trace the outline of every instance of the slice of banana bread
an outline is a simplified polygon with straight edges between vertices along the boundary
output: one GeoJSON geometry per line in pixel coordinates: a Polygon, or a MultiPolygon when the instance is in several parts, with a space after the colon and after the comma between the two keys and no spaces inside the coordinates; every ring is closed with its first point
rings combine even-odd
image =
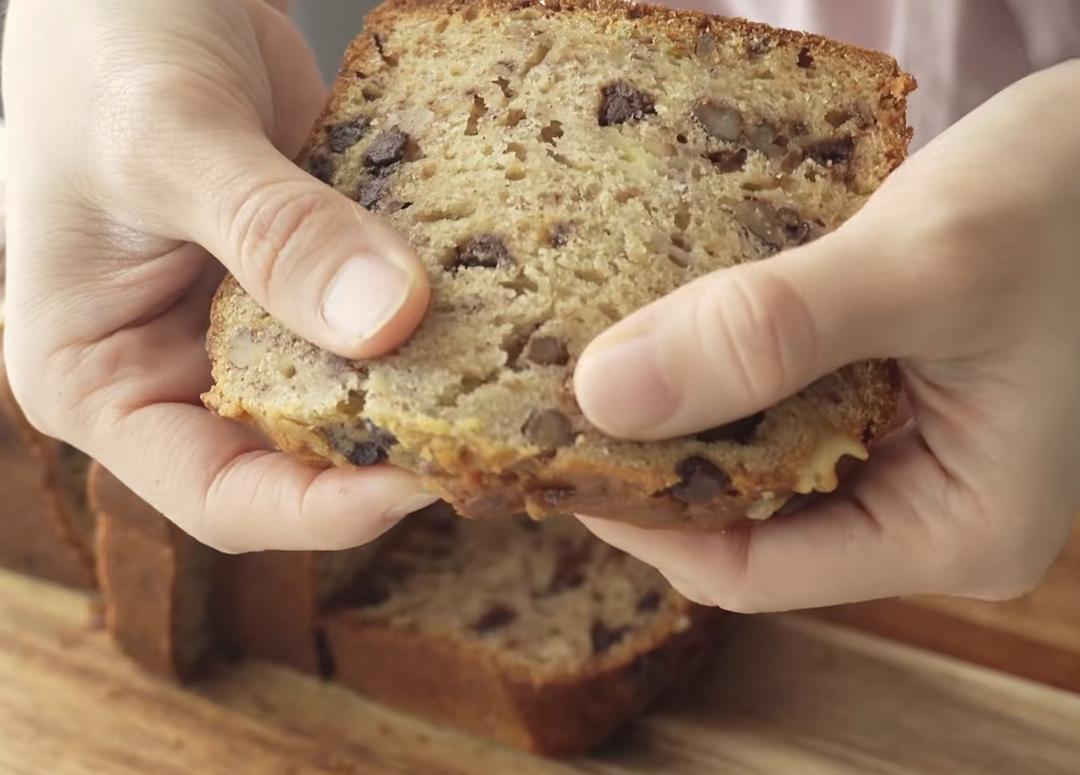
{"type": "Polygon", "coordinates": [[[617,320],[695,277],[803,244],[843,223],[906,156],[906,96],[915,84],[890,58],[817,37],[748,23],[612,0],[390,0],[373,13],[349,52],[331,100],[301,159],[307,170],[387,219],[411,240],[430,270],[435,297],[426,320],[412,340],[389,358],[353,363],[318,350],[282,327],[229,279],[217,295],[209,341],[216,383],[205,402],[222,415],[256,423],[283,447],[317,464],[368,465],[386,460],[424,475],[427,484],[469,516],[582,512],[645,523],[721,527],[741,518],[768,518],[792,495],[835,488],[835,464],[843,455],[865,458],[868,446],[892,425],[899,387],[894,364],[854,364],[762,414],[693,437],[646,445],[613,441],[589,425],[574,402],[571,380],[575,361],[592,338],[617,320]]]}
{"type": "Polygon", "coordinates": [[[214,641],[208,603],[215,552],[189,537],[123,485],[104,468],[95,462],[89,474],[89,498],[97,517],[98,573],[105,605],[107,629],[120,650],[147,671],[168,679],[185,680],[195,675],[211,654],[214,641]]]}
{"type": "Polygon", "coordinates": [[[332,672],[318,627],[318,617],[327,604],[350,582],[373,550],[374,544],[350,550],[333,552],[266,552],[220,557],[216,565],[212,603],[215,626],[223,645],[239,656],[285,664],[301,671],[331,677],[332,672]]]}
{"type": "Polygon", "coordinates": [[[526,518],[476,521],[461,520],[446,506],[408,520],[396,545],[380,550],[339,604],[344,607],[324,618],[326,637],[338,680],[375,700],[524,749],[548,755],[573,755],[597,745],[667,690],[676,687],[703,665],[718,612],[689,604],[653,569],[596,540],[574,520],[557,517],[539,524],[526,518]]]}
{"type": "Polygon", "coordinates": [[[73,448],[37,433],[27,422],[10,391],[2,363],[2,350],[0,346],[0,474],[3,480],[3,500],[0,504],[0,566],[78,588],[93,588],[96,584],[94,569],[93,517],[85,502],[87,458],[73,448]]]}

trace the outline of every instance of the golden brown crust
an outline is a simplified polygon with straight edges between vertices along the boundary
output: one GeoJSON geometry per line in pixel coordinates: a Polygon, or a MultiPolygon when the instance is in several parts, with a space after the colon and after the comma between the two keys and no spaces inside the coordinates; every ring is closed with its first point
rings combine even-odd
{"type": "Polygon", "coordinates": [[[38,434],[27,422],[10,391],[3,369],[0,365],[0,460],[6,480],[3,503],[0,507],[0,564],[18,572],[32,575],[77,588],[94,588],[96,584],[92,546],[84,539],[92,521],[88,514],[78,512],[80,499],[69,490],[77,488],[85,489],[85,478],[68,475],[65,470],[61,444],[38,434]]]}
{"type": "Polygon", "coordinates": [[[186,680],[198,673],[211,653],[212,635],[208,612],[209,581],[212,573],[213,552],[185,534],[135,495],[98,463],[92,464],[89,479],[89,493],[92,507],[98,516],[98,571],[106,607],[106,627],[119,649],[148,672],[172,680],[186,680]]]}
{"type": "Polygon", "coordinates": [[[617,729],[651,705],[663,692],[677,687],[698,672],[707,658],[718,618],[716,612],[686,605],[687,615],[692,621],[681,631],[663,630],[650,642],[642,643],[615,662],[605,663],[587,674],[540,681],[524,672],[516,671],[463,644],[387,624],[358,619],[346,611],[326,616],[324,625],[338,680],[361,694],[391,706],[546,756],[566,757],[584,753],[610,737],[617,729]]]}

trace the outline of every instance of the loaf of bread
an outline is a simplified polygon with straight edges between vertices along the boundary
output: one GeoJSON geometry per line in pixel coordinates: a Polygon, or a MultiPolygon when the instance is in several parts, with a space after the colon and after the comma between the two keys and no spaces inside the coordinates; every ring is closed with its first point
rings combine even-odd
{"type": "Polygon", "coordinates": [[[122,651],[149,672],[173,680],[193,680],[220,646],[230,655],[271,661],[336,680],[377,701],[511,745],[550,755],[570,755],[597,745],[665,692],[677,689],[702,666],[713,638],[719,612],[694,606],[676,594],[658,572],[592,538],[575,520],[555,519],[539,523],[523,518],[474,522],[459,519],[446,505],[431,506],[367,548],[332,553],[282,552],[236,556],[219,555],[188,538],[96,463],[91,473],[91,500],[99,515],[99,559],[108,630],[122,651]]]}
{"type": "Polygon", "coordinates": [[[337,680],[380,702],[539,754],[562,756],[580,753],[598,744],[660,696],[694,674],[706,658],[716,611],[693,606],[674,592],[658,572],[594,539],[575,519],[555,518],[540,523],[524,518],[473,522],[460,519],[444,506],[409,519],[396,544],[376,550],[371,563],[322,624],[337,680]]]}
{"type": "Polygon", "coordinates": [[[89,460],[72,447],[39,434],[27,422],[10,391],[3,366],[0,361],[0,478],[3,482],[0,510],[0,566],[78,588],[93,588],[96,584],[94,569],[94,519],[86,503],[86,470],[89,460]]]}
{"type": "Polygon", "coordinates": [[[168,679],[185,680],[197,674],[212,653],[214,638],[209,613],[210,582],[216,553],[189,537],[124,486],[103,467],[94,462],[89,475],[89,497],[97,518],[98,573],[105,606],[107,629],[121,651],[147,671],[168,679]]]}
{"type": "Polygon", "coordinates": [[[860,457],[893,423],[899,388],[895,365],[879,362],[850,365],[764,413],[690,437],[646,445],[612,440],[589,425],[575,403],[571,375],[580,352],[601,330],[696,277],[805,243],[841,225],[904,158],[907,149],[906,96],[915,84],[890,58],[806,34],[615,0],[390,0],[374,12],[348,53],[330,103],[300,160],[308,171],[379,214],[408,236],[430,271],[434,296],[427,318],[410,342],[388,358],[350,363],[311,346],[266,314],[232,279],[217,294],[209,340],[216,384],[205,401],[224,416],[256,423],[282,447],[320,465],[368,465],[386,461],[416,472],[466,516],[584,512],[642,523],[713,527],[771,516],[791,495],[835,488],[835,465],[842,456],[860,457]]]}

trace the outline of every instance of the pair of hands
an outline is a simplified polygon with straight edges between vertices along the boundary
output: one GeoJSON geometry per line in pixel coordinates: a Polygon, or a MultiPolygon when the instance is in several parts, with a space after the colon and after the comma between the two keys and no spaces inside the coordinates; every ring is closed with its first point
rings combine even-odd
{"type": "MultiPolygon", "coordinates": [[[[226,267],[265,308],[310,341],[347,357],[377,357],[404,341],[424,314],[430,290],[421,264],[401,235],[291,164],[326,96],[309,51],[286,17],[262,0],[53,0],[11,0],[3,65],[10,148],[6,357],[15,394],[35,427],[84,449],[190,534],[224,551],[344,548],[370,540],[430,500],[412,475],[390,468],[314,471],[273,450],[254,432],[211,415],[198,402],[210,379],[203,339],[210,297],[226,267]]],[[[708,276],[641,311],[599,338],[582,357],[574,380],[580,404],[592,423],[618,437],[658,440],[748,416],[845,363],[867,357],[897,357],[903,366],[912,418],[846,486],[794,516],[715,536],[651,531],[585,518],[597,535],[655,565],[692,599],[741,611],[779,610],[917,592],[1008,598],[1032,587],[1061,547],[1080,497],[1080,139],[1072,129],[1080,102],[1080,63],[1070,63],[1019,83],[937,140],[896,173],[858,216],[833,235],[775,258],[708,276]]]]}

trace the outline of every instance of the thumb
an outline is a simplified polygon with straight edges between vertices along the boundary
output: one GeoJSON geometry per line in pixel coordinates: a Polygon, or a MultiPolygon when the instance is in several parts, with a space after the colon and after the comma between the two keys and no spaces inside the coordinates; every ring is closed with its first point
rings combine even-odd
{"type": "Polygon", "coordinates": [[[867,240],[871,230],[854,227],[833,233],[811,244],[770,259],[714,272],[629,316],[596,339],[583,353],[575,373],[575,392],[584,414],[601,430],[618,437],[647,440],[676,437],[750,416],[792,395],[828,373],[864,358],[902,356],[916,333],[910,324],[912,300],[921,306],[916,272],[881,255],[880,239],[867,240]]]}
{"type": "Polygon", "coordinates": [[[214,176],[228,181],[185,213],[186,238],[203,245],[222,262],[259,304],[303,338],[344,357],[372,357],[392,350],[408,338],[425,313],[430,295],[426,272],[415,253],[401,235],[367,211],[291,163],[258,131],[231,130],[216,141],[213,156],[227,173],[214,176]]]}

